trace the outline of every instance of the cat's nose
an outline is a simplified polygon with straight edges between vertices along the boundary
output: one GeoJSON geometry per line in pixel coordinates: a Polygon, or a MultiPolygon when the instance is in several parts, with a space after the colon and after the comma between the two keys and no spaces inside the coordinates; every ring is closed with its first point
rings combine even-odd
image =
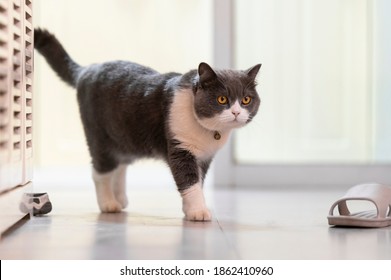
{"type": "Polygon", "coordinates": [[[240,113],[240,111],[232,111],[232,113],[236,118],[240,113]]]}
{"type": "Polygon", "coordinates": [[[231,108],[231,113],[235,116],[235,120],[237,118],[241,111],[241,108],[238,101],[237,100],[231,108]]]}

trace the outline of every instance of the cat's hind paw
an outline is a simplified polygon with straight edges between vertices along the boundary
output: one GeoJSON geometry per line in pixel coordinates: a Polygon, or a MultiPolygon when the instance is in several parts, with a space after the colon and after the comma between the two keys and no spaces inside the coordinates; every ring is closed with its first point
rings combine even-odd
{"type": "Polygon", "coordinates": [[[189,221],[198,221],[202,222],[211,221],[212,217],[212,216],[210,212],[207,208],[202,208],[204,209],[194,210],[190,210],[186,212],[185,213],[185,219],[189,221]]]}
{"type": "Polygon", "coordinates": [[[107,201],[99,203],[99,206],[102,213],[116,213],[121,212],[123,208],[121,204],[121,203],[117,202],[119,201],[113,200],[109,200],[111,201],[107,201]]]}

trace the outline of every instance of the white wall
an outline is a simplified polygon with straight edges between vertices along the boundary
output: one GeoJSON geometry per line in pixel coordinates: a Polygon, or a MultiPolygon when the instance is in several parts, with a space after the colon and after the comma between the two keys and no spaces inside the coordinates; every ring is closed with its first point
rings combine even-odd
{"type": "Polygon", "coordinates": [[[391,109],[391,51],[391,19],[390,15],[391,9],[391,1],[387,0],[375,0],[373,8],[373,23],[374,29],[373,40],[373,52],[374,56],[373,65],[373,91],[375,94],[374,106],[375,132],[374,139],[375,143],[374,158],[380,162],[389,162],[391,158],[391,109]]]}

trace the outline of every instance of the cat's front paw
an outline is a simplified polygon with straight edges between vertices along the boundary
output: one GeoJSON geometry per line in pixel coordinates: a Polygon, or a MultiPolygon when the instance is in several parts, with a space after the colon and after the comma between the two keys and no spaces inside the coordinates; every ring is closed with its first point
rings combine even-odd
{"type": "Polygon", "coordinates": [[[111,200],[107,201],[99,203],[99,206],[102,213],[116,213],[121,212],[123,208],[121,204],[121,203],[117,202],[119,201],[114,200],[111,200]]]}
{"type": "Polygon", "coordinates": [[[207,208],[201,208],[203,209],[193,210],[189,210],[186,212],[185,213],[185,219],[189,221],[211,221],[212,216],[210,212],[207,208]]]}
{"type": "Polygon", "coordinates": [[[207,209],[201,185],[197,184],[185,190],[180,192],[182,197],[182,208],[185,215],[185,219],[191,221],[211,221],[211,212],[207,209]]]}
{"type": "Polygon", "coordinates": [[[128,199],[126,195],[127,194],[120,194],[122,195],[117,195],[115,196],[117,201],[121,204],[123,210],[124,209],[127,207],[128,203],[128,199]]]}

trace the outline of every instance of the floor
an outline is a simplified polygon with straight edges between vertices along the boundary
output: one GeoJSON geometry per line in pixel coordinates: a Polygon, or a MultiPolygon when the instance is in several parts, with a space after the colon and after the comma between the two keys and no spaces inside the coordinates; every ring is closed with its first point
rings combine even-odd
{"type": "Polygon", "coordinates": [[[54,210],[47,215],[33,218],[0,240],[0,259],[239,259],[391,259],[391,227],[379,229],[336,228],[328,226],[326,218],[331,204],[344,193],[340,190],[255,190],[206,191],[206,197],[214,216],[213,221],[204,223],[184,221],[179,196],[174,189],[129,188],[130,206],[124,212],[117,214],[100,214],[97,207],[93,187],[73,187],[54,188],[48,191],[54,210]]]}

